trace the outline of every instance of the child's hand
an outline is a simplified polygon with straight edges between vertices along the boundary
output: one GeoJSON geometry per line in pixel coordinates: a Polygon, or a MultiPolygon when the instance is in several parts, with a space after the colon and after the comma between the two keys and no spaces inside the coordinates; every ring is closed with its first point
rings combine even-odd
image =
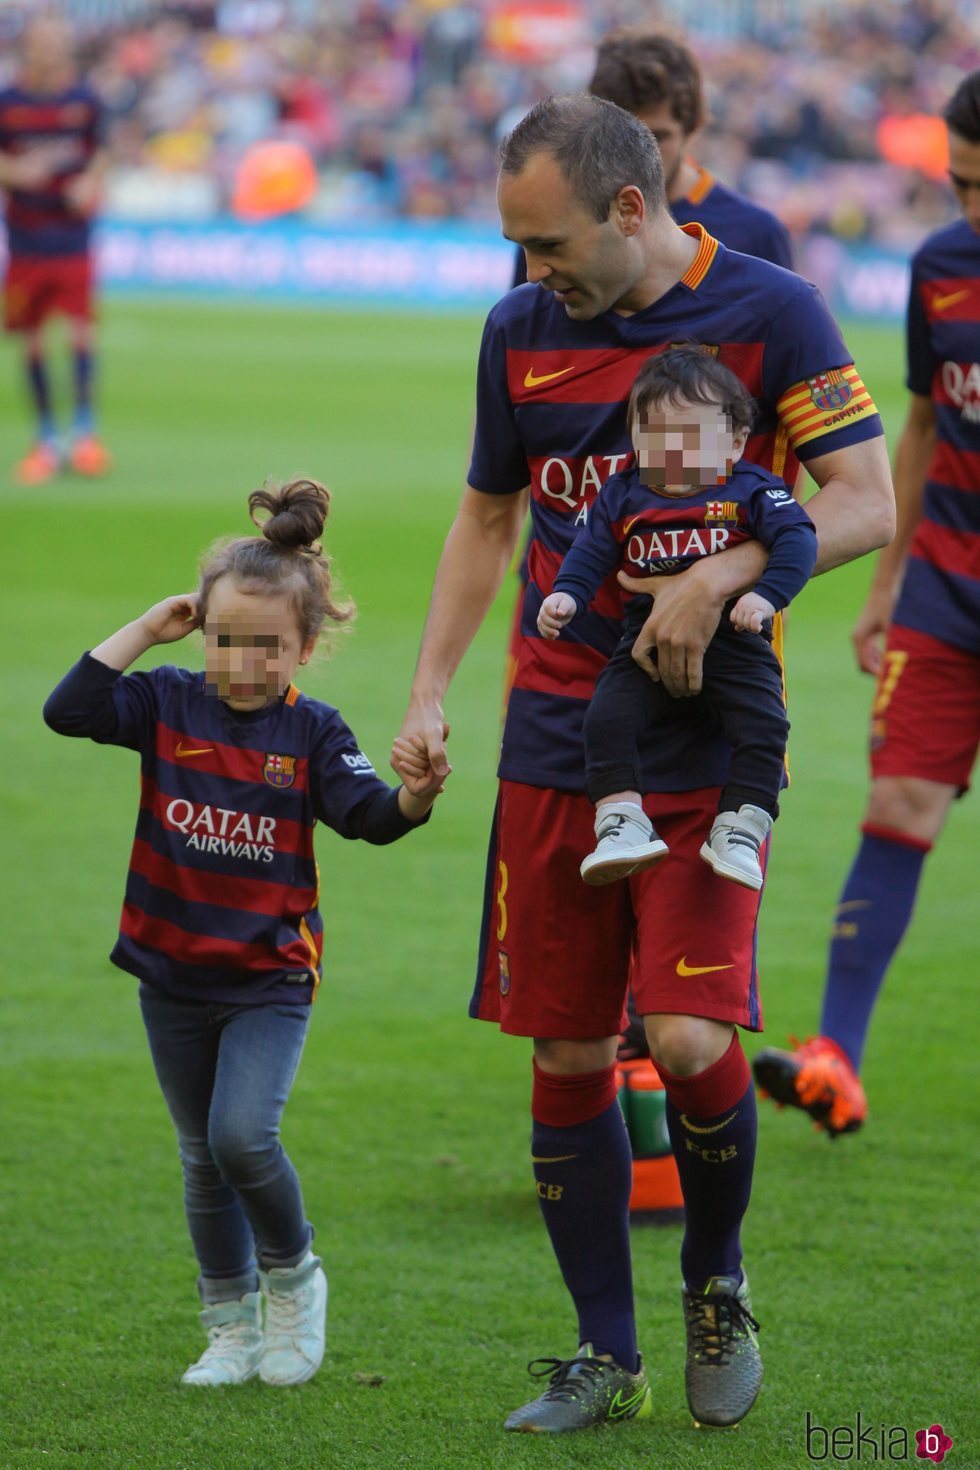
{"type": "Polygon", "coordinates": [[[196,592],[170,597],[150,608],[139,620],[139,624],[154,644],[165,643],[182,639],[199,626],[198,599],[196,592]]]}
{"type": "Polygon", "coordinates": [[[431,765],[427,748],[421,736],[417,735],[411,739],[399,736],[393,742],[391,764],[399,776],[406,791],[412,796],[430,804],[433,799],[444,790],[445,776],[451,772],[451,765],[444,775],[438,775],[431,765]]]}
{"type": "Polygon", "coordinates": [[[737,630],[761,632],[764,623],[774,616],[775,608],[768,600],[753,592],[749,592],[740,597],[731,611],[730,620],[737,630]]]}
{"type": "Polygon", "coordinates": [[[551,640],[557,639],[562,628],[570,622],[575,615],[577,606],[574,598],[564,593],[553,593],[544,599],[538,615],[537,624],[539,633],[545,638],[551,640]]]}

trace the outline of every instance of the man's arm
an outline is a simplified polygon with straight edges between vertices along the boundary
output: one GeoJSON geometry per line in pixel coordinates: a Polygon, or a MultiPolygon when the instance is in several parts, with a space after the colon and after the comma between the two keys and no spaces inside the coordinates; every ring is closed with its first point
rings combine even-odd
{"type": "Polygon", "coordinates": [[[514,494],[490,495],[467,486],[441,555],[436,574],[408,708],[400,735],[410,741],[417,735],[424,741],[432,768],[439,777],[448,773],[442,701],[456,670],[491,605],[512,560],[524,522],[528,501],[528,488],[514,494]]]}
{"type": "Polygon", "coordinates": [[[806,503],[806,510],[817,527],[818,552],[815,576],[887,545],[895,534],[895,501],[885,439],[879,435],[807,461],[807,470],[820,489],[806,503]]]}
{"type": "Polygon", "coordinates": [[[877,675],[881,662],[882,644],[902,582],[910,544],[921,517],[926,479],[936,442],[935,408],[930,397],[911,394],[905,425],[896,452],[894,478],[897,518],[897,528],[893,541],[880,552],[865,605],[851,633],[859,665],[863,671],[877,675]]]}

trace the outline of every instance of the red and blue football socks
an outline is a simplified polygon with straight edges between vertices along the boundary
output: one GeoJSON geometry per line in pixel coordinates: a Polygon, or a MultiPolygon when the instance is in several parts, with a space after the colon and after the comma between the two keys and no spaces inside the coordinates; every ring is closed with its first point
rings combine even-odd
{"type": "Polygon", "coordinates": [[[831,943],[820,1027],[821,1034],[833,1040],[845,1051],[855,1070],[859,1071],[866,1037],[877,996],[888,968],[911,919],[924,862],[932,844],[879,828],[865,831],[855,860],[840,897],[831,943]]]}
{"type": "Polygon", "coordinates": [[[750,1200],[757,1136],[756,1102],[749,1066],[736,1034],[725,1054],[708,1068],[694,1076],[674,1076],[657,1060],[656,1065],[667,1091],[666,1117],[685,1201],[685,1231],[681,1251],[681,1266],[685,1284],[690,1292],[702,1292],[712,1276],[741,1277],[740,1227],[750,1200]]]}
{"type": "Polygon", "coordinates": [[[46,362],[39,352],[28,352],[26,360],[26,376],[31,400],[37,420],[37,436],[39,441],[49,444],[53,443],[56,437],[49,378],[46,362]]]}
{"type": "Polygon", "coordinates": [[[624,1118],[616,1096],[615,1067],[577,1076],[557,1076],[545,1072],[534,1062],[532,1160],[540,1206],[563,1277],[578,1312],[579,1344],[590,1342],[597,1356],[609,1355],[620,1366],[634,1373],[638,1367],[629,1228],[629,1202],[632,1179],[632,1156],[624,1118]]]}

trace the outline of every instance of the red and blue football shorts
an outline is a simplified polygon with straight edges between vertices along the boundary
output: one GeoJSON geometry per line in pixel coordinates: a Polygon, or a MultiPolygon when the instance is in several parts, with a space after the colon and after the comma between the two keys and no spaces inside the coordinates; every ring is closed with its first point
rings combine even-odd
{"type": "Polygon", "coordinates": [[[4,326],[10,332],[30,331],[40,326],[50,317],[60,314],[76,320],[91,321],[93,314],[93,273],[91,254],[67,256],[11,256],[7,264],[4,286],[4,326]]]}
{"type": "Polygon", "coordinates": [[[601,887],[584,885],[579,872],[581,861],[594,847],[594,807],[587,797],[502,780],[491,839],[477,981],[469,1014],[498,1023],[506,1033],[543,1038],[586,1039],[614,1036],[624,1029],[627,985],[631,985],[639,1014],[689,1014],[762,1030],[756,963],[759,893],[720,877],[699,855],[717,811],[719,788],[650,795],[643,803],[670,850],[666,858],[631,879],[601,887]]]}
{"type": "Polygon", "coordinates": [[[889,631],[872,709],[870,753],[872,777],[913,777],[967,790],[980,741],[980,658],[922,632],[893,624],[889,631]]]}

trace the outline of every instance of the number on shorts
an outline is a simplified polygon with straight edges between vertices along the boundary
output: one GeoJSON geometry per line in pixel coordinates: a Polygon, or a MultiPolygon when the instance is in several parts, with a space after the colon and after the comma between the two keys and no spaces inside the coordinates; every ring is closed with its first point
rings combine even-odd
{"type": "Polygon", "coordinates": [[[880,676],[872,713],[876,717],[883,715],[893,696],[898,682],[909,658],[908,652],[900,650],[886,650],[884,654],[884,665],[880,676]]]}
{"type": "Polygon", "coordinates": [[[507,932],[508,915],[505,897],[508,887],[508,872],[506,864],[501,859],[498,863],[499,885],[496,896],[498,909],[498,920],[496,935],[498,942],[502,942],[507,932]]]}

